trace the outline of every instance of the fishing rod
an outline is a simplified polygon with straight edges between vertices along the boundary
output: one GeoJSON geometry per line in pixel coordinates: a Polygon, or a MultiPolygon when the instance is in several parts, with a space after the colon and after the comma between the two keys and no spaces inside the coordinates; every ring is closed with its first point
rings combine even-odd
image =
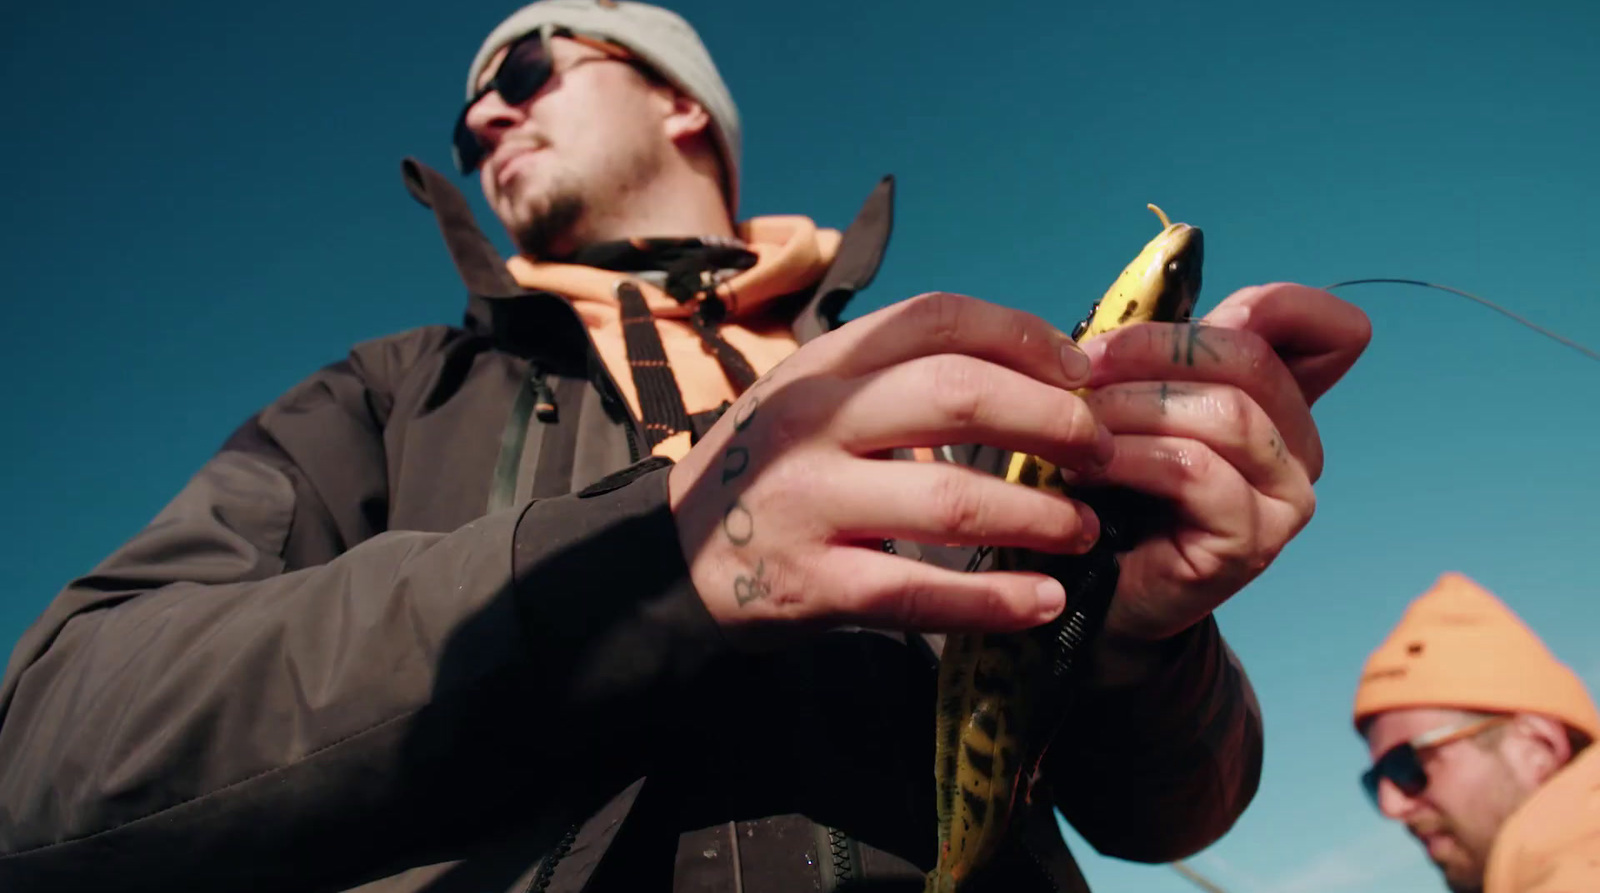
{"type": "Polygon", "coordinates": [[[1204,876],[1181,860],[1169,863],[1173,870],[1190,881],[1196,886],[1207,893],[1229,893],[1224,888],[1204,876]]]}

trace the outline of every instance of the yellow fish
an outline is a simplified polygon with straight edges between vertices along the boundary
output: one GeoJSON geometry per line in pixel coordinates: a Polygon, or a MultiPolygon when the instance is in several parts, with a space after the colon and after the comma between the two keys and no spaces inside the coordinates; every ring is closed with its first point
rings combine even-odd
{"type": "MultiPolygon", "coordinates": [[[[1019,790],[1031,782],[1034,770],[1059,722],[1059,703],[1075,663],[1103,619],[1117,580],[1114,551],[1120,544],[1117,517],[1084,494],[1077,495],[1101,513],[1102,537],[1088,557],[1066,563],[1072,569],[1062,580],[1068,592],[1068,606],[1055,622],[1027,632],[1007,634],[954,634],[946,637],[938,673],[935,773],[939,845],[937,866],[926,876],[925,893],[954,893],[997,852],[1009,829],[1019,790]]],[[[1149,205],[1165,227],[1126,267],[1071,335],[1080,343],[1116,328],[1148,321],[1181,322],[1190,317],[1200,290],[1203,249],[1202,231],[1185,223],[1172,223],[1158,207],[1149,205]]],[[[1058,468],[1035,455],[1014,454],[1006,475],[1008,481],[1060,494],[1067,490],[1058,468]]],[[[1020,550],[1000,549],[995,556],[997,570],[1026,567],[1029,557],[1020,550]]]]}

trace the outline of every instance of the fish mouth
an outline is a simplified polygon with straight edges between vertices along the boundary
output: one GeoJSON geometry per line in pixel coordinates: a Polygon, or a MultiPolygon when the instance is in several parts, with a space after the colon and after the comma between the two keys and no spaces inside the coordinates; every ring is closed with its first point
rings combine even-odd
{"type": "Polygon", "coordinates": [[[1163,289],[1158,301],[1161,311],[1160,318],[1183,322],[1190,318],[1201,291],[1204,254],[1204,238],[1201,229],[1186,224],[1178,223],[1171,226],[1165,236],[1168,243],[1162,249],[1163,277],[1163,289]]]}

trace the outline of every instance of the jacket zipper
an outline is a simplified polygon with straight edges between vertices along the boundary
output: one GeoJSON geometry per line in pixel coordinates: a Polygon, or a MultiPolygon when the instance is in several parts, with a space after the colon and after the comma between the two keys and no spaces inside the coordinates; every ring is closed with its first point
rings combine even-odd
{"type": "Polygon", "coordinates": [[[837,890],[842,883],[858,876],[856,861],[851,850],[851,840],[845,832],[830,826],[825,826],[830,851],[829,855],[833,873],[833,884],[830,890],[837,890]]]}
{"type": "Polygon", "coordinates": [[[1043,859],[1030,847],[1023,843],[1023,847],[1027,852],[1030,858],[1038,868],[1040,875],[1053,893],[1063,893],[1061,887],[1057,884],[1053,874],[1046,866],[1043,859]]]}
{"type": "MultiPolygon", "coordinates": [[[[618,406],[625,420],[623,427],[629,451],[630,465],[642,459],[637,428],[638,422],[622,395],[620,388],[601,357],[591,335],[573,309],[568,305],[567,310],[584,333],[586,345],[586,361],[590,367],[590,380],[600,390],[602,399],[618,406]]],[[[581,822],[570,825],[557,843],[541,860],[533,877],[522,893],[544,893],[551,882],[557,865],[568,853],[580,829],[581,822]]],[[[548,402],[554,412],[554,394],[547,386],[539,391],[540,402],[548,402]]]]}
{"type": "Polygon", "coordinates": [[[570,826],[548,854],[541,861],[533,877],[522,893],[544,893],[552,880],[556,865],[569,852],[581,825],[576,823],[570,826]]]}
{"type": "Polygon", "coordinates": [[[639,462],[643,457],[639,442],[638,421],[622,395],[620,388],[598,352],[591,338],[585,334],[588,341],[588,361],[591,366],[591,381],[601,393],[602,400],[615,404],[624,418],[623,426],[629,453],[630,464],[639,462]]]}

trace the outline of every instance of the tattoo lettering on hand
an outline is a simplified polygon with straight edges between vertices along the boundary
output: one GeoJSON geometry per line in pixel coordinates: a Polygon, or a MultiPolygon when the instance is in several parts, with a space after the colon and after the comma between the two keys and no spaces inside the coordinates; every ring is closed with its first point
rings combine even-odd
{"type": "Polygon", "coordinates": [[[1163,416],[1167,415],[1170,396],[1169,383],[1163,382],[1160,386],[1158,397],[1160,412],[1163,416]]]}
{"type": "MultiPolygon", "coordinates": [[[[730,445],[725,449],[721,482],[725,485],[742,475],[749,467],[750,457],[748,448],[740,445],[730,445]]],[[[758,397],[751,394],[735,415],[734,424],[734,435],[741,433],[750,426],[754,419],[760,402],[758,397]]]]}
{"type": "Polygon", "coordinates": [[[726,509],[722,522],[724,532],[734,546],[741,547],[748,544],[753,538],[754,532],[753,515],[737,499],[726,509]]]}
{"type": "Polygon", "coordinates": [[[1280,462],[1286,462],[1288,457],[1286,445],[1283,438],[1278,430],[1274,428],[1269,437],[1269,443],[1273,450],[1275,458],[1280,462]]]}
{"type": "Polygon", "coordinates": [[[1205,337],[1210,326],[1192,322],[1180,329],[1174,330],[1173,353],[1172,362],[1181,362],[1193,368],[1197,363],[1197,351],[1202,351],[1207,354],[1214,360],[1220,360],[1221,356],[1214,346],[1206,342],[1205,337]]]}
{"type": "Polygon", "coordinates": [[[737,604],[741,608],[752,602],[765,597],[770,594],[770,584],[764,580],[764,559],[759,561],[752,575],[741,575],[735,578],[733,589],[737,604]]]}
{"type": "Polygon", "coordinates": [[[754,395],[750,395],[747,402],[743,405],[735,416],[734,429],[736,433],[744,431],[753,421],[760,403],[759,398],[754,395]]]}
{"type": "Polygon", "coordinates": [[[742,446],[731,446],[725,451],[721,482],[725,485],[743,474],[749,464],[749,450],[742,446]]]}

